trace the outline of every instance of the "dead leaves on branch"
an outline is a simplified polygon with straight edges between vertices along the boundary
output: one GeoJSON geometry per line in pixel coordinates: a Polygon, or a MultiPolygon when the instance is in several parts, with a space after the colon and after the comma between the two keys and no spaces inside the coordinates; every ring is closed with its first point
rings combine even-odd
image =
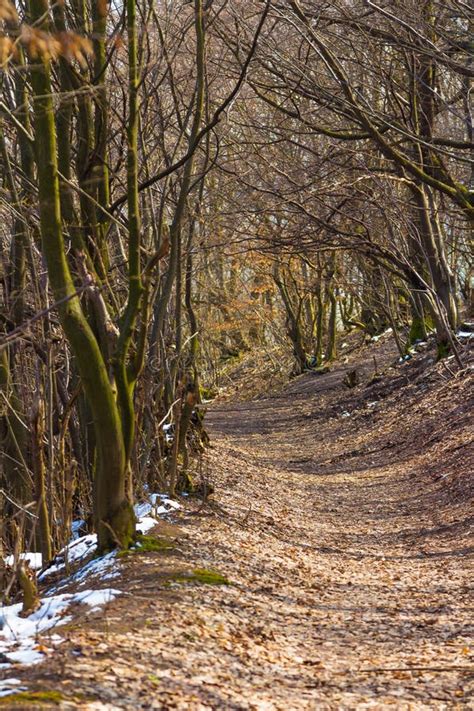
{"type": "Polygon", "coordinates": [[[16,10],[13,4],[8,0],[0,0],[0,20],[3,20],[7,22],[17,22],[18,16],[16,10]]]}
{"type": "Polygon", "coordinates": [[[85,67],[87,58],[93,52],[91,40],[71,32],[49,33],[26,25],[22,25],[18,40],[14,41],[11,37],[4,35],[0,37],[0,64],[3,68],[8,61],[18,57],[18,44],[21,44],[26,51],[30,59],[34,61],[40,60],[44,62],[53,61],[61,57],[70,62],[77,61],[81,67],[85,67]]]}
{"type": "Polygon", "coordinates": [[[60,45],[60,56],[65,57],[69,62],[76,61],[83,67],[86,67],[86,57],[93,55],[93,50],[92,43],[89,39],[72,32],[62,32],[57,35],[57,39],[60,45]]]}
{"type": "Polygon", "coordinates": [[[63,57],[69,61],[78,61],[81,66],[85,66],[87,57],[93,53],[92,44],[90,40],[75,33],[71,32],[49,33],[27,25],[23,25],[21,29],[20,40],[28,53],[29,57],[34,60],[39,59],[46,62],[63,57]]]}
{"type": "Polygon", "coordinates": [[[70,31],[56,32],[50,32],[25,24],[20,25],[19,29],[12,30],[12,26],[18,28],[18,16],[15,8],[9,0],[0,0],[0,21],[4,22],[10,30],[8,34],[0,32],[0,64],[3,68],[12,59],[18,59],[19,46],[25,50],[30,60],[46,62],[54,61],[61,57],[70,62],[77,61],[81,67],[86,67],[87,57],[93,54],[92,42],[87,38],[70,31]]]}
{"type": "Polygon", "coordinates": [[[11,57],[15,57],[16,53],[15,49],[15,45],[11,38],[6,36],[0,36],[0,66],[4,66],[10,59],[11,57]]]}
{"type": "MultiPolygon", "coordinates": [[[[16,49],[14,41],[8,36],[3,34],[0,28],[0,66],[4,66],[11,57],[15,55],[15,51],[16,49]]],[[[14,5],[8,0],[0,0],[0,22],[17,24],[18,16],[14,5]]]]}

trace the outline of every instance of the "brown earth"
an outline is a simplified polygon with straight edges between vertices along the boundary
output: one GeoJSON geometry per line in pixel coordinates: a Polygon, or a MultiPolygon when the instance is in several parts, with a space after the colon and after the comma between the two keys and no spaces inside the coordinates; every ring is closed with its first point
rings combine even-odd
{"type": "MultiPolygon", "coordinates": [[[[472,587],[474,543],[472,413],[473,359],[464,353],[465,368],[459,371],[452,362],[436,364],[428,350],[405,364],[389,367],[397,358],[392,342],[382,340],[368,349],[356,349],[327,375],[304,374],[279,393],[246,403],[216,402],[207,416],[214,446],[203,464],[217,491],[208,503],[189,501],[172,525],[161,523],[155,532],[174,542],[174,550],[133,556],[123,560],[121,578],[108,583],[126,592],[101,613],[92,613],[57,631],[66,639],[44,664],[31,670],[9,670],[8,675],[25,679],[31,689],[61,691],[63,708],[100,709],[239,709],[297,711],[307,709],[474,709],[474,659],[472,587]],[[207,585],[186,580],[181,576],[196,569],[212,569],[226,576],[232,585],[207,585]],[[345,371],[355,368],[359,371],[361,385],[350,391],[342,382],[345,371]],[[372,383],[375,356],[382,375],[372,383]]],[[[30,701],[22,708],[37,708],[30,701]]]]}

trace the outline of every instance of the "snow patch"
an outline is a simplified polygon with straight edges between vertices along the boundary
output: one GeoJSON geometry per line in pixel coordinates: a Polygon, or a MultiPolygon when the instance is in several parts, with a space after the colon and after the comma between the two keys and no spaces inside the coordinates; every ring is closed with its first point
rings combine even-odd
{"type": "Polygon", "coordinates": [[[3,697],[26,690],[27,687],[21,686],[21,680],[14,678],[8,678],[0,681],[0,698],[3,697]]]}
{"type": "MultiPolygon", "coordinates": [[[[77,532],[84,525],[84,521],[75,521],[72,526],[73,540],[61,551],[56,555],[51,565],[38,576],[40,581],[54,574],[65,574],[69,565],[80,566],[79,570],[64,581],[61,587],[72,581],[81,582],[91,576],[100,575],[102,580],[117,577],[119,573],[112,570],[116,562],[116,553],[112,552],[88,562],[85,560],[97,553],[97,535],[93,534],[77,537],[77,532]],[[81,562],[86,563],[81,567],[81,562]]],[[[163,494],[153,493],[148,496],[148,501],[134,505],[134,509],[137,520],[137,530],[144,534],[154,527],[160,517],[167,515],[180,508],[180,504],[163,494]]]]}
{"type": "Polygon", "coordinates": [[[370,342],[376,343],[377,342],[382,338],[389,335],[393,333],[393,329],[391,328],[387,328],[383,333],[371,337],[370,342]]]}
{"type": "MultiPolygon", "coordinates": [[[[39,635],[71,620],[72,616],[66,613],[72,604],[77,603],[89,606],[92,611],[96,611],[122,593],[114,588],[90,589],[91,578],[99,579],[100,583],[119,576],[117,553],[113,551],[100,557],[93,557],[97,552],[97,538],[96,534],[79,535],[85,524],[82,520],[73,522],[72,539],[68,546],[58,553],[50,566],[39,574],[38,580],[44,581],[54,574],[62,576],[61,580],[48,590],[47,595],[41,599],[41,607],[27,617],[21,617],[22,602],[0,608],[0,656],[8,661],[0,664],[0,668],[9,667],[12,663],[29,665],[41,662],[44,658],[41,647],[37,641],[39,635]],[[75,593],[61,593],[60,590],[72,583],[77,583],[80,587],[85,585],[87,580],[89,588],[75,593]],[[70,564],[76,569],[72,574],[68,574],[70,564]]],[[[160,517],[167,515],[180,508],[180,504],[163,494],[149,494],[148,501],[135,505],[135,513],[137,517],[137,529],[143,533],[154,527],[160,517]]],[[[37,569],[41,567],[41,554],[28,552],[21,555],[21,559],[28,560],[31,567],[37,569]]],[[[9,679],[10,684],[0,683],[0,696],[12,694],[21,689],[14,684],[15,680],[9,679]]],[[[62,639],[57,635],[50,635],[48,643],[53,646],[61,643],[62,639]]],[[[8,556],[5,560],[10,565],[14,564],[13,556],[8,556]]]]}
{"type": "MultiPolygon", "coordinates": [[[[36,570],[41,569],[42,565],[42,557],[41,553],[29,552],[21,553],[19,557],[20,560],[28,562],[31,569],[36,570]]],[[[14,555],[10,555],[5,557],[5,563],[9,566],[13,567],[15,563],[14,555]]]]}
{"type": "MultiPolygon", "coordinates": [[[[72,594],[62,594],[41,598],[41,607],[27,617],[21,617],[22,603],[5,606],[0,610],[0,654],[11,663],[29,665],[41,662],[44,656],[37,642],[38,635],[71,620],[71,616],[65,614],[70,605],[77,603],[88,605],[94,609],[108,603],[123,592],[112,588],[98,590],[87,590],[72,594]]],[[[54,643],[58,641],[57,638],[50,640],[54,643]]],[[[9,666],[5,662],[0,667],[9,666]]]]}
{"type": "Polygon", "coordinates": [[[165,435],[165,440],[167,444],[171,444],[173,442],[174,436],[174,424],[165,424],[161,427],[165,435]]]}
{"type": "Polygon", "coordinates": [[[78,539],[81,535],[81,531],[87,530],[86,529],[86,525],[87,527],[86,521],[82,519],[78,519],[74,521],[73,521],[71,526],[72,530],[72,539],[74,540],[78,539]]]}
{"type": "Polygon", "coordinates": [[[150,494],[148,501],[135,506],[135,512],[138,520],[136,528],[144,534],[156,525],[158,518],[162,516],[167,515],[180,508],[180,504],[164,495],[160,494],[150,494]]]}
{"type": "Polygon", "coordinates": [[[96,552],[97,548],[97,538],[96,534],[88,534],[73,541],[55,556],[53,563],[38,576],[40,581],[53,574],[65,571],[67,566],[76,563],[96,552]]]}
{"type": "Polygon", "coordinates": [[[155,526],[156,526],[157,522],[156,518],[149,516],[143,516],[137,524],[137,530],[144,534],[145,534],[155,526]]]}

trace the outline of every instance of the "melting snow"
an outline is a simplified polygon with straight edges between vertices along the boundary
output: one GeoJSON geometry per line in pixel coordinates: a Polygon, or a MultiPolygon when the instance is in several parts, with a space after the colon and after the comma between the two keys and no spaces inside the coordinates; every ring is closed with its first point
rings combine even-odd
{"type": "Polygon", "coordinates": [[[72,522],[72,536],[73,540],[75,540],[80,537],[80,532],[86,530],[86,521],[82,519],[79,519],[72,522]]]}
{"type": "Polygon", "coordinates": [[[373,342],[377,342],[382,338],[392,333],[393,331],[393,329],[391,328],[387,328],[384,332],[378,335],[371,337],[370,341],[373,342]]]}
{"type": "MultiPolygon", "coordinates": [[[[20,554],[20,560],[28,561],[30,568],[36,570],[42,568],[42,557],[41,553],[28,552],[20,554]]],[[[14,566],[15,561],[13,555],[5,556],[5,563],[10,566],[14,566]]]]}
{"type": "MultiPolygon", "coordinates": [[[[94,609],[109,602],[122,593],[118,590],[110,588],[99,590],[87,590],[72,594],[62,594],[42,598],[40,608],[27,617],[20,616],[22,609],[22,602],[1,608],[0,616],[0,653],[12,663],[29,664],[34,664],[42,661],[43,655],[39,649],[36,639],[38,635],[71,620],[72,616],[64,615],[69,606],[74,603],[80,603],[89,605],[94,609]]],[[[7,663],[0,665],[0,667],[7,667],[7,663]]]]}
{"type": "Polygon", "coordinates": [[[44,578],[58,572],[65,571],[67,565],[78,562],[96,551],[97,547],[97,537],[95,533],[80,537],[71,542],[68,546],[55,556],[54,563],[39,575],[39,580],[44,580],[44,578]]]}
{"type": "MultiPolygon", "coordinates": [[[[89,534],[78,538],[76,533],[84,521],[73,522],[73,541],[55,557],[53,564],[39,575],[40,581],[53,574],[65,572],[68,565],[77,564],[96,553],[97,549],[97,534],[89,534]]],[[[134,509],[137,519],[137,530],[144,534],[156,525],[157,519],[161,516],[169,514],[181,507],[179,503],[162,494],[150,494],[146,502],[135,505],[134,509]]],[[[68,583],[72,580],[79,582],[92,575],[101,574],[101,580],[110,579],[117,576],[118,572],[111,571],[114,565],[116,556],[114,551],[102,557],[91,560],[64,582],[68,583]]]]}
{"type": "MultiPolygon", "coordinates": [[[[119,575],[116,552],[113,551],[103,556],[89,560],[97,551],[97,535],[91,534],[79,537],[79,533],[84,525],[84,521],[75,521],[72,527],[72,542],[56,556],[52,565],[37,576],[41,582],[54,574],[64,574],[63,579],[54,586],[49,588],[47,595],[41,599],[41,607],[26,618],[21,616],[22,602],[0,608],[0,655],[9,662],[0,664],[0,668],[9,667],[11,663],[22,664],[34,664],[42,661],[44,657],[37,642],[38,635],[73,619],[65,613],[73,603],[85,604],[95,611],[122,593],[114,588],[100,589],[84,589],[74,593],[61,593],[57,591],[73,582],[78,583],[79,587],[94,576],[99,576],[100,584],[119,575]],[[68,566],[72,564],[78,568],[72,575],[66,576],[68,566]]],[[[159,517],[168,514],[181,507],[178,503],[161,494],[150,494],[147,502],[136,505],[137,529],[143,533],[155,526],[159,517]]],[[[0,682],[0,697],[15,693],[25,688],[19,686],[20,681],[12,678],[0,682]]],[[[31,567],[36,569],[41,567],[41,554],[29,552],[22,554],[22,558],[29,561],[31,567]]],[[[49,643],[58,644],[62,639],[56,634],[49,637],[49,643]]],[[[4,560],[10,565],[14,564],[13,556],[9,556],[4,560]]]]}
{"type": "Polygon", "coordinates": [[[172,513],[172,511],[180,508],[180,504],[164,495],[156,494],[151,494],[148,501],[144,503],[135,506],[135,511],[138,520],[137,529],[144,534],[156,525],[156,519],[161,516],[172,513]]]}
{"type": "Polygon", "coordinates": [[[21,680],[14,678],[8,678],[0,681],[0,697],[6,696],[26,690],[27,687],[21,686],[21,680]]]}
{"type": "Polygon", "coordinates": [[[171,444],[173,442],[174,432],[174,425],[172,424],[166,424],[164,425],[163,425],[162,429],[165,434],[165,440],[167,444],[171,444]]]}

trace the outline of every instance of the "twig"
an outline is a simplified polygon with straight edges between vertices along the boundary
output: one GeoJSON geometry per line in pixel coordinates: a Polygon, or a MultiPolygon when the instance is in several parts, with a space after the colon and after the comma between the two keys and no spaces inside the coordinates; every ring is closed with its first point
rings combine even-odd
{"type": "MultiPolygon", "coordinates": [[[[79,296],[91,287],[91,283],[87,283],[75,290],[75,292],[60,299],[47,308],[39,312],[11,331],[4,337],[0,341],[0,351],[8,347],[11,342],[22,337],[23,332],[27,330],[30,325],[43,318],[44,318],[52,311],[62,304],[66,303],[79,296]]],[[[106,288],[103,286],[95,288],[101,289],[106,288]]]]}
{"type": "Polygon", "coordinates": [[[164,423],[167,419],[171,412],[173,408],[181,399],[182,398],[178,398],[171,404],[167,412],[160,422],[158,424],[158,428],[160,428],[164,423]]]}
{"type": "Polygon", "coordinates": [[[241,523],[242,526],[246,524],[252,512],[252,507],[251,504],[248,510],[241,523]]]}
{"type": "Polygon", "coordinates": [[[5,491],[4,489],[0,489],[0,494],[3,494],[7,500],[11,503],[16,507],[24,512],[33,518],[38,518],[38,516],[27,509],[35,505],[35,501],[28,504],[24,507],[11,498],[5,491]]]}

